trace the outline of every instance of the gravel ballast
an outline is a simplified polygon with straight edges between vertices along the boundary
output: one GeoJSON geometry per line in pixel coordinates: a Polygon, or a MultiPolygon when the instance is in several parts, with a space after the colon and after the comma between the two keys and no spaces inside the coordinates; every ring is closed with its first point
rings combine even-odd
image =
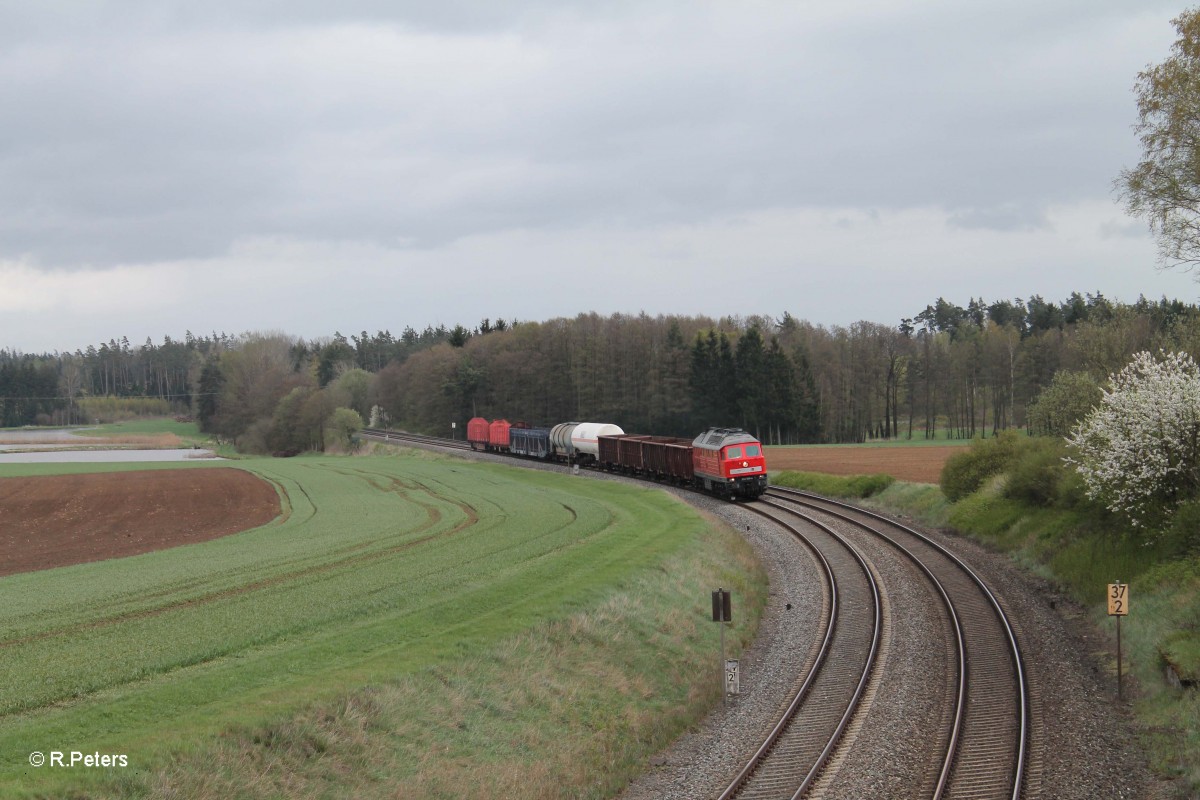
{"type": "MultiPolygon", "coordinates": [[[[1011,560],[963,537],[924,531],[961,557],[987,582],[1012,619],[1027,663],[1033,708],[1029,778],[1022,797],[1055,800],[1091,800],[1098,797],[1156,800],[1170,796],[1165,786],[1153,779],[1126,710],[1115,701],[1115,679],[1102,667],[1104,637],[1089,627],[1083,614],[1042,579],[1019,569],[1011,560]]],[[[865,724],[855,738],[853,751],[832,768],[844,773],[821,780],[812,797],[863,798],[906,798],[923,796],[913,777],[920,771],[896,772],[894,768],[908,749],[915,756],[911,718],[934,714],[923,688],[939,682],[921,680],[922,671],[931,668],[929,650],[896,640],[932,622],[918,614],[900,614],[894,606],[889,613],[889,650],[886,669],[865,724]]],[[[707,782],[695,777],[709,773],[715,741],[724,743],[724,735],[750,735],[774,722],[774,706],[765,698],[770,689],[753,687],[763,695],[762,702],[748,705],[736,728],[730,724],[728,709],[718,709],[699,730],[680,739],[620,796],[625,800],[717,797],[734,772],[721,781],[707,782]],[[769,713],[770,720],[753,720],[757,713],[769,713]]],[[[772,665],[787,664],[778,647],[784,604],[772,601],[766,609],[762,635],[746,656],[760,666],[750,679],[766,680],[772,665]]],[[[746,534],[767,569],[774,590],[777,581],[806,580],[777,561],[781,554],[771,524],[764,522],[746,534]]],[[[713,511],[744,532],[743,511],[726,505],[713,511]]],[[[718,501],[696,496],[688,501],[710,511],[718,501]]],[[[731,742],[720,746],[734,751],[739,746],[731,742]]],[[[877,568],[884,572],[900,568],[894,565],[877,568]]],[[[780,677],[772,685],[788,683],[780,677]]]]}

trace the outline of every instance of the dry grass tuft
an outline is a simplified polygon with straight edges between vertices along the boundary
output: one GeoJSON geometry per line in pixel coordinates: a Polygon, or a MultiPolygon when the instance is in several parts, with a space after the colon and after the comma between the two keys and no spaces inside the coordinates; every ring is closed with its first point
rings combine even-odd
{"type": "Polygon", "coordinates": [[[182,438],[172,433],[148,434],[136,434],[106,437],[90,437],[78,436],[67,439],[50,437],[28,437],[6,436],[0,432],[0,444],[26,446],[33,448],[40,446],[52,446],[58,450],[76,449],[119,448],[156,449],[175,449],[183,446],[182,438]]]}

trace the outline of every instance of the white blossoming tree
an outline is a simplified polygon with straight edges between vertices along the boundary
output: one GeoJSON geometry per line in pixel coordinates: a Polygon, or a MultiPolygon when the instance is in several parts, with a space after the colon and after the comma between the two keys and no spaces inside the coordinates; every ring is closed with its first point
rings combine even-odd
{"type": "Polygon", "coordinates": [[[1200,494],[1200,368],[1187,353],[1160,353],[1157,358],[1148,352],[1139,352],[1127,366],[1111,378],[1111,387],[1105,391],[1098,406],[1074,428],[1067,441],[1076,451],[1070,459],[1083,478],[1090,498],[1101,502],[1109,509],[1128,518],[1136,526],[1145,526],[1169,515],[1180,502],[1200,494]]]}

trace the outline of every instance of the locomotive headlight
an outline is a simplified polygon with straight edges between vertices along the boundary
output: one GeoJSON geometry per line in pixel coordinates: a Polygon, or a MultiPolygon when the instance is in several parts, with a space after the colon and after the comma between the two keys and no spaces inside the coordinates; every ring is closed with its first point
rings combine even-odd
{"type": "Polygon", "coordinates": [[[742,463],[742,467],[748,467],[748,461],[743,461],[742,463]]]}

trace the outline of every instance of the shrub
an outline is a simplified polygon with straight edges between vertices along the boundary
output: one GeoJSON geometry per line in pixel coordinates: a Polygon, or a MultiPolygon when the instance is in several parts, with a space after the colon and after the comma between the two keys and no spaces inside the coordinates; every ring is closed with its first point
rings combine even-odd
{"type": "Polygon", "coordinates": [[[988,478],[1006,471],[1015,458],[1019,443],[1019,434],[1015,431],[1003,431],[991,439],[975,440],[966,451],[953,455],[944,466],[938,483],[949,501],[956,502],[978,490],[988,478]]]}
{"type": "Polygon", "coordinates": [[[771,484],[807,490],[830,497],[862,499],[878,494],[890,486],[895,480],[892,476],[880,474],[871,475],[837,476],[820,473],[785,471],[771,477],[771,484]]]}
{"type": "Polygon", "coordinates": [[[1171,521],[1164,534],[1164,542],[1172,556],[1200,556],[1200,502],[1195,500],[1181,504],[1172,517],[1171,521]]]}
{"type": "Polygon", "coordinates": [[[1101,400],[1102,390],[1095,380],[1086,373],[1063,370],[1056,373],[1051,382],[1027,408],[1027,420],[1030,433],[1039,436],[1066,437],[1074,426],[1087,415],[1101,400]]]}
{"type": "Polygon", "coordinates": [[[1069,442],[1078,454],[1071,459],[1087,484],[1089,498],[1103,502],[1112,511],[1126,516],[1135,526],[1151,527],[1169,516],[1177,504],[1195,497],[1200,489],[1200,368],[1187,353],[1161,353],[1157,359],[1148,352],[1139,352],[1124,369],[1112,377],[1112,388],[1104,393],[1100,405],[1075,428],[1069,442]]]}
{"type": "Polygon", "coordinates": [[[172,415],[175,410],[168,401],[156,398],[101,396],[103,397],[80,397],[75,400],[75,406],[80,419],[89,423],[97,421],[101,424],[126,421],[142,417],[164,417],[172,415]]]}
{"type": "Polygon", "coordinates": [[[1101,506],[1090,501],[1087,495],[1087,487],[1081,475],[1074,469],[1063,463],[1058,485],[1059,502],[1064,508],[1073,509],[1085,507],[1096,510],[1104,514],[1109,514],[1108,510],[1101,506]]]}
{"type": "Polygon", "coordinates": [[[1019,443],[1008,466],[1003,494],[1008,498],[1039,506],[1052,506],[1061,502],[1064,479],[1069,475],[1063,461],[1066,454],[1065,441],[1055,438],[1036,438],[1019,443]]]}
{"type": "Polygon", "coordinates": [[[362,419],[358,413],[352,409],[339,406],[326,421],[325,430],[325,436],[326,450],[333,452],[348,452],[353,450],[355,446],[355,436],[363,427],[362,419]]]}
{"type": "Polygon", "coordinates": [[[255,455],[265,455],[270,454],[269,437],[271,426],[271,420],[267,418],[260,418],[251,423],[236,441],[236,445],[239,452],[255,455]]]}
{"type": "Polygon", "coordinates": [[[1194,686],[1200,684],[1200,633],[1193,630],[1180,630],[1169,634],[1159,646],[1159,654],[1177,680],[1186,685],[1194,686]]]}

